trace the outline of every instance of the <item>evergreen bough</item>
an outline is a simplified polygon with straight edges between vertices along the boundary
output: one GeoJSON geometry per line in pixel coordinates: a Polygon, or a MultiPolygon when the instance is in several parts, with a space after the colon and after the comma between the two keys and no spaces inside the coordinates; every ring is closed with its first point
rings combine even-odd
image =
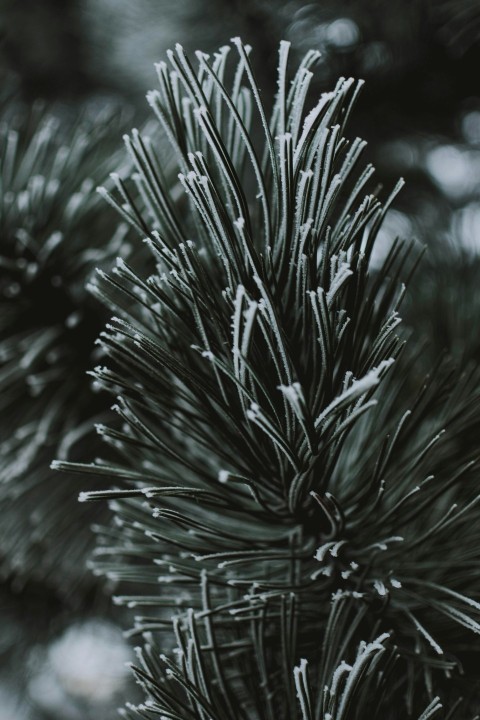
{"type": "Polygon", "coordinates": [[[151,277],[140,276],[121,259],[110,275],[100,271],[92,289],[116,314],[99,339],[109,363],[94,370],[97,382],[118,398],[114,409],[121,422],[97,428],[117,457],[88,464],[55,463],[55,467],[109,479],[117,488],[81,494],[81,501],[109,498],[115,521],[100,531],[94,570],[121,583],[116,602],[139,610],[132,633],[143,637],[134,671],[146,694],[145,704],[124,710],[126,717],[178,720],[335,720],[381,718],[475,717],[460,696],[460,672],[471,695],[480,628],[479,539],[475,521],[479,498],[475,442],[465,442],[479,418],[478,374],[459,375],[440,364],[427,379],[419,376],[414,350],[404,352],[398,310],[418,254],[413,244],[396,241],[380,269],[371,269],[370,258],[381,223],[398,188],[383,203],[372,183],[373,168],[362,160],[365,142],[346,139],[347,123],[361,84],[341,78],[332,92],[310,101],[316,52],[308,53],[289,84],[287,43],[280,44],[276,102],[268,116],[250,64],[250,48],[235,39],[211,58],[199,52],[195,69],[179,45],[157,68],[161,88],[147,97],[179,164],[178,183],[166,182],[154,143],[136,131],[125,140],[135,168],[131,180],[114,177],[116,192],[104,195],[145,238],[157,266],[151,277]]]}

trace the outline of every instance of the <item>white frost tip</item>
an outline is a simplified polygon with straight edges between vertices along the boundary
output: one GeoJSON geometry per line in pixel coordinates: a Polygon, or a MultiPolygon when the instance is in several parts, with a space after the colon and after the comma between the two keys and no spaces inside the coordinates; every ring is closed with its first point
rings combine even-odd
{"type": "Polygon", "coordinates": [[[197,118],[202,117],[206,117],[208,113],[207,114],[207,110],[206,106],[203,105],[193,110],[194,116],[197,118]]]}
{"type": "Polygon", "coordinates": [[[379,580],[375,580],[373,584],[375,589],[378,593],[379,595],[383,597],[387,595],[387,590],[383,582],[379,580]]]}
{"type": "Polygon", "coordinates": [[[323,562],[325,558],[328,551],[335,545],[335,541],[331,541],[326,543],[318,548],[314,556],[315,559],[320,562],[323,562]]]}
{"type": "MultiPolygon", "coordinates": [[[[150,91],[146,93],[146,97],[147,101],[150,106],[153,106],[154,103],[157,96],[158,96],[158,92],[156,91],[150,91]]],[[[161,66],[161,64],[158,65],[161,66]]]]}

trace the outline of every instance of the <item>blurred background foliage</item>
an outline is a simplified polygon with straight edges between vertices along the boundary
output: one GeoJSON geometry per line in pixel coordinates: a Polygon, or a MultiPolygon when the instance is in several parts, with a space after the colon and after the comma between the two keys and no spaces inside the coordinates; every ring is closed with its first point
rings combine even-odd
{"type": "MultiPolygon", "coordinates": [[[[209,53],[236,34],[254,46],[255,64],[266,98],[274,89],[271,84],[280,38],[290,40],[298,57],[311,47],[323,51],[317,75],[320,91],[330,87],[338,75],[353,75],[367,81],[353,120],[353,132],[368,140],[368,156],[377,167],[379,180],[389,189],[401,174],[407,185],[385,221],[380,255],[397,236],[412,237],[428,248],[403,309],[408,331],[425,341],[419,362],[427,369],[446,351],[463,367],[480,362],[480,116],[480,5],[479,0],[324,0],[316,2],[265,0],[49,0],[4,0],[0,5],[0,75],[3,104],[20,103],[27,108],[42,98],[64,121],[85,107],[125,106],[133,124],[141,124],[147,116],[146,91],[157,85],[153,65],[177,40],[189,51],[201,48],[209,53]]],[[[110,718],[112,710],[133,695],[122,667],[131,653],[114,620],[106,596],[91,580],[73,593],[58,590],[64,582],[64,567],[58,562],[58,582],[40,576],[30,579],[5,572],[0,588],[0,720],[110,718]],[[112,668],[112,676],[98,677],[104,667],[112,668]],[[62,647],[70,647],[68,664],[62,647]]],[[[96,165],[114,170],[117,162],[113,148],[122,146],[120,124],[112,124],[110,140],[96,146],[96,165]]]]}

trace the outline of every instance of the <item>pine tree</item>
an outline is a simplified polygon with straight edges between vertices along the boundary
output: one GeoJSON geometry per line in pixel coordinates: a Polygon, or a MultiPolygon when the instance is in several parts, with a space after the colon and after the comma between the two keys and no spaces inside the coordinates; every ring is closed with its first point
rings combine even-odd
{"type": "Polygon", "coordinates": [[[147,696],[143,705],[125,710],[126,717],[216,720],[349,720],[365,718],[441,717],[442,705],[469,718],[475,714],[460,697],[462,664],[468,693],[473,693],[480,627],[479,540],[474,520],[478,501],[475,436],[480,414],[478,372],[460,376],[441,364],[425,379],[418,369],[415,344],[404,345],[399,314],[407,282],[419,256],[414,244],[397,241],[378,270],[370,262],[378,231],[400,184],[384,202],[372,182],[373,168],[363,160],[365,142],[348,139],[348,121],[361,84],[340,78],[334,90],[312,101],[310,89],[317,53],[308,52],[289,84],[287,42],[280,45],[276,100],[269,116],[250,65],[250,49],[237,39],[210,58],[198,52],[196,69],[179,46],[157,67],[160,89],[147,96],[178,163],[178,183],[166,182],[155,144],[135,130],[125,141],[135,167],[131,181],[115,176],[116,192],[103,194],[148,242],[157,270],[146,278],[120,259],[113,273],[100,272],[91,290],[116,314],[100,337],[107,361],[93,372],[98,383],[116,397],[116,420],[97,428],[116,458],[83,464],[56,462],[53,466],[108,479],[115,489],[82,493],[82,501],[109,499],[115,520],[100,531],[94,562],[95,571],[120,583],[116,603],[139,609],[132,633],[143,637],[134,671],[147,696]]]}

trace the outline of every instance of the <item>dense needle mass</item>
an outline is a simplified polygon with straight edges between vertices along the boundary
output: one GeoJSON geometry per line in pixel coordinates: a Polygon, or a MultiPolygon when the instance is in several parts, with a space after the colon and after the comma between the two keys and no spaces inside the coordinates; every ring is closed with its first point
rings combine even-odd
{"type": "Polygon", "coordinates": [[[94,342],[105,320],[84,287],[95,266],[107,266],[122,249],[126,226],[119,227],[118,217],[107,209],[95,192],[96,183],[105,179],[111,158],[112,139],[120,127],[111,108],[85,110],[76,123],[37,106],[30,113],[20,106],[3,110],[0,128],[0,389],[1,465],[0,474],[0,504],[2,515],[0,552],[3,573],[45,579],[70,593],[72,581],[85,575],[85,558],[91,541],[89,525],[104,512],[77,512],[75,479],[65,477],[61,483],[48,467],[54,456],[75,459],[91,428],[92,418],[105,409],[105,401],[91,394],[86,373],[92,364],[94,342]]]}
{"type": "Polygon", "coordinates": [[[346,139],[346,127],[360,84],[341,78],[333,91],[315,99],[311,89],[316,52],[308,52],[290,83],[287,42],[280,44],[276,102],[268,116],[249,59],[250,49],[235,39],[211,58],[198,52],[196,69],[179,47],[157,66],[160,88],[147,97],[178,162],[178,183],[166,182],[155,144],[135,131],[125,140],[134,165],[131,182],[115,176],[116,191],[105,196],[147,241],[158,268],[150,277],[139,276],[121,259],[112,274],[100,273],[92,289],[116,314],[100,337],[108,361],[94,370],[98,383],[117,397],[115,409],[123,426],[100,425],[99,432],[117,453],[115,462],[54,465],[111,479],[120,490],[85,493],[80,499],[110,498],[116,521],[100,533],[95,569],[125,587],[117,602],[142,609],[133,629],[144,637],[135,671],[148,696],[144,706],[127,710],[128,717],[217,720],[333,720],[440,716],[442,702],[450,702],[465,645],[474,658],[480,629],[480,589],[472,571],[480,560],[478,536],[471,514],[478,502],[476,457],[471,445],[465,450],[461,438],[479,424],[478,376],[459,377],[442,365],[423,381],[414,370],[415,352],[404,353],[398,312],[418,253],[411,243],[396,242],[379,269],[369,264],[379,229],[396,192],[382,202],[372,184],[373,168],[362,160],[365,142],[346,139]]]}

